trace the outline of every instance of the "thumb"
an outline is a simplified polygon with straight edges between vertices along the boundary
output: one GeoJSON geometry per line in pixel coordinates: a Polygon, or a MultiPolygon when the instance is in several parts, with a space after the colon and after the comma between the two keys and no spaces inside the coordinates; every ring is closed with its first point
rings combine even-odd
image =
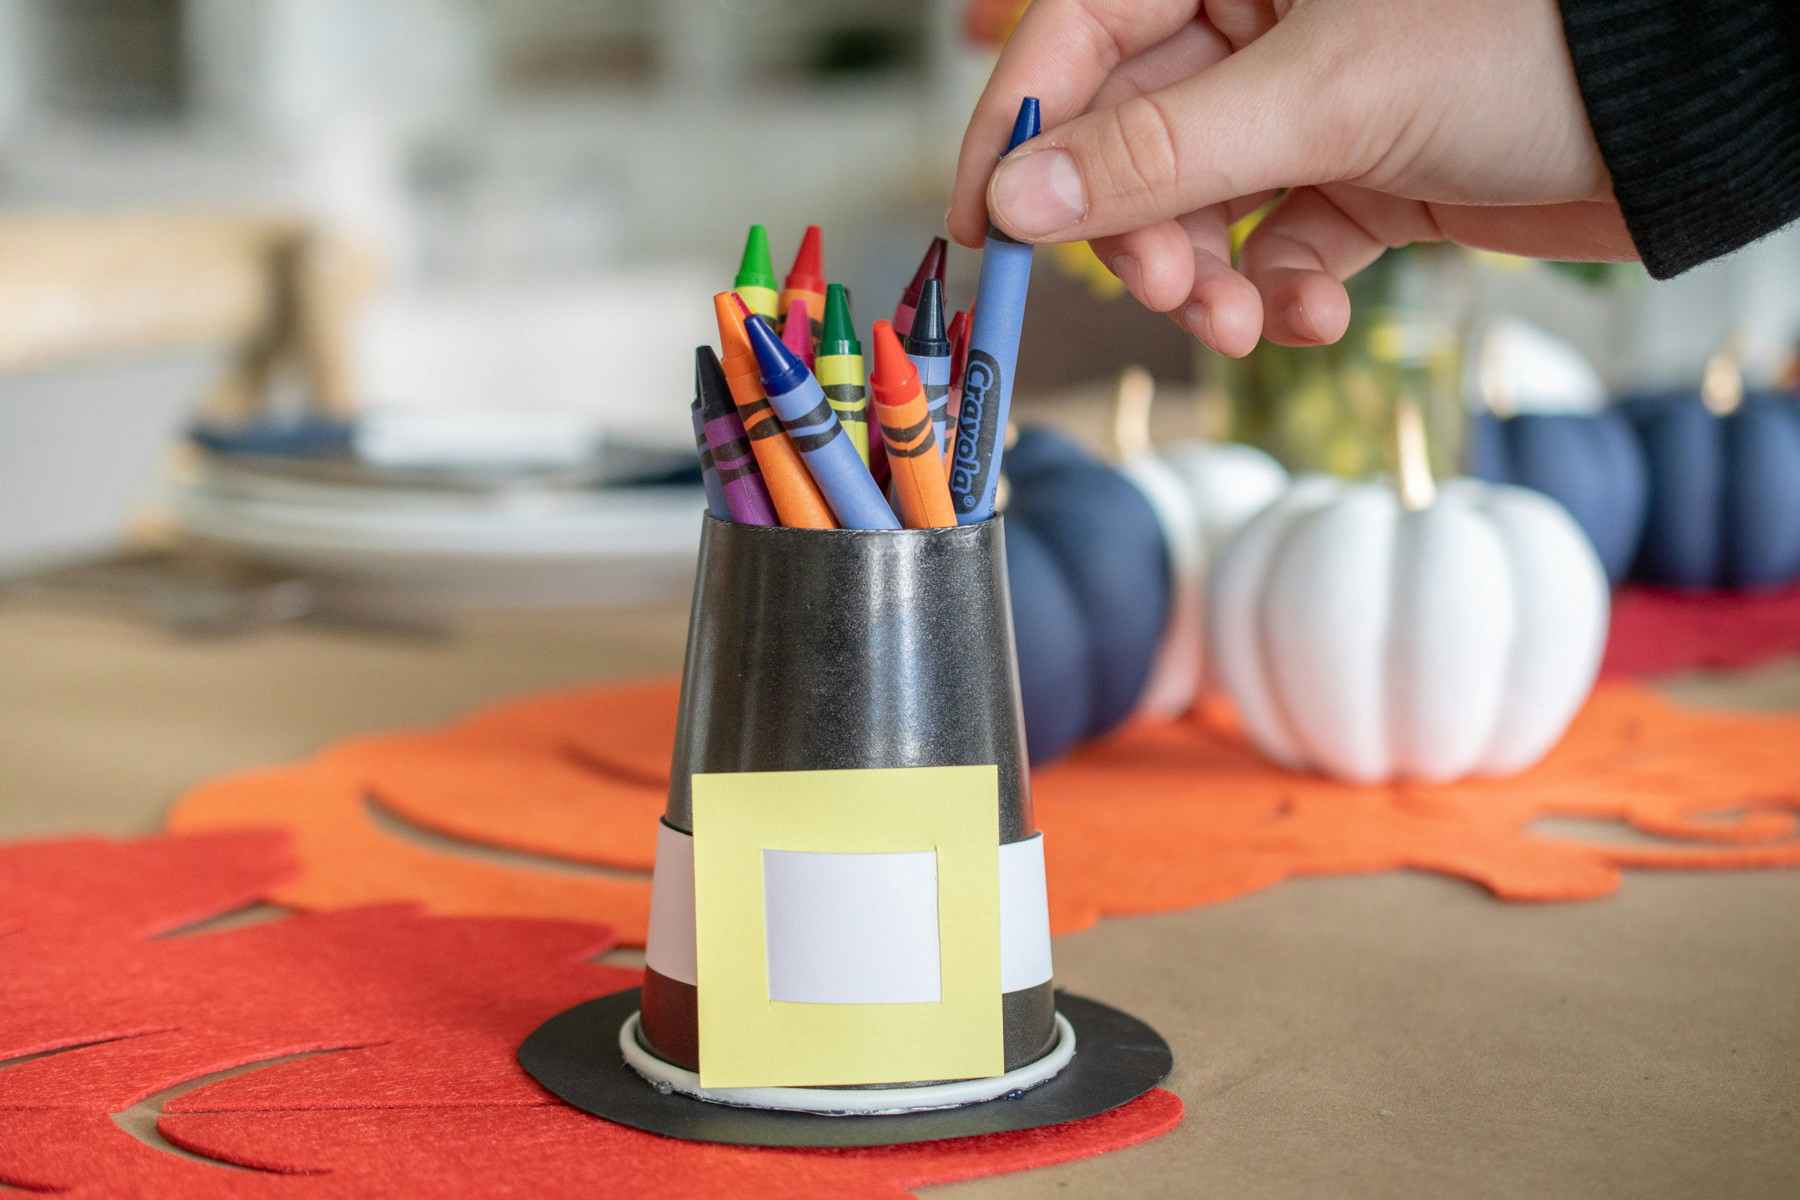
{"type": "Polygon", "coordinates": [[[989,182],[987,201],[991,219],[1006,233],[1022,241],[1069,241],[1125,232],[1268,189],[1331,181],[1347,176],[1370,138],[1345,92],[1355,61],[1332,49],[1325,55],[1309,52],[1307,31],[1282,25],[1241,51],[1177,84],[1074,119],[1019,147],[999,163],[989,182]]]}

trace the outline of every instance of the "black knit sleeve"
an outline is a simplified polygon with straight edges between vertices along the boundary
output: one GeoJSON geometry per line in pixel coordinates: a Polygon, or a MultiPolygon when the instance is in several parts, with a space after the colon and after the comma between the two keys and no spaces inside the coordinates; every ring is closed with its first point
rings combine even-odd
{"type": "Polygon", "coordinates": [[[1649,273],[1660,280],[1730,252],[1800,216],[1800,11],[1800,0],[1562,0],[1564,27],[1584,100],[1628,228],[1649,273]]]}

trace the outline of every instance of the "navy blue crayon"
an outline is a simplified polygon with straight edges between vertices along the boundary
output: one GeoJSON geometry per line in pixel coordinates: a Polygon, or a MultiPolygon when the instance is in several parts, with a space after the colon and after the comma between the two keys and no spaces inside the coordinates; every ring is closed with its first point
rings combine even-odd
{"type": "MultiPolygon", "coordinates": [[[[1031,268],[1033,247],[1017,242],[991,226],[984,247],[953,456],[950,464],[949,486],[959,525],[984,521],[993,515],[1031,268]]],[[[1007,148],[1008,152],[1040,133],[1041,119],[1038,100],[1027,96],[1022,103],[1007,148]]]]}
{"type": "Polygon", "coordinates": [[[918,372],[940,457],[948,444],[949,430],[948,400],[952,361],[952,346],[946,331],[946,318],[942,280],[930,277],[922,286],[912,328],[904,341],[904,350],[918,372]]]}
{"type": "Polygon", "coordinates": [[[844,528],[897,529],[901,526],[841,425],[819,382],[760,316],[751,316],[745,323],[747,337],[753,349],[768,401],[840,524],[844,528]]]}
{"type": "Polygon", "coordinates": [[[691,416],[700,460],[703,486],[706,494],[708,511],[715,517],[724,520],[730,520],[730,513],[716,469],[713,453],[708,444],[698,395],[691,405],[691,416]]]}

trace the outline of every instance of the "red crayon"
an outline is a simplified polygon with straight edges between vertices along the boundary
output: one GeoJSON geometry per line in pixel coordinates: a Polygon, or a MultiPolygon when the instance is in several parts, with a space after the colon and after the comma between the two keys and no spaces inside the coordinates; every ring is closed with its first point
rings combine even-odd
{"type": "Polygon", "coordinates": [[[897,335],[903,339],[910,335],[916,314],[916,309],[926,281],[934,277],[942,283],[945,277],[947,243],[943,237],[934,237],[910,282],[904,290],[895,310],[891,323],[897,335]]]}
{"type": "Polygon", "coordinates": [[[801,359],[810,370],[815,366],[814,339],[811,333],[811,321],[807,302],[796,297],[788,304],[781,330],[781,338],[784,344],[801,359]]]}
{"type": "Polygon", "coordinates": [[[869,439],[869,455],[868,466],[872,476],[885,495],[891,479],[891,471],[887,456],[885,443],[879,433],[878,428],[871,424],[869,439]]]}
{"type": "MultiPolygon", "coordinates": [[[[960,409],[962,382],[967,360],[971,310],[960,310],[954,316],[946,333],[951,344],[951,374],[948,397],[948,411],[951,430],[955,430],[960,409]]],[[[950,457],[954,438],[950,438],[944,448],[946,460],[950,457]]]]}
{"type": "Polygon", "coordinates": [[[802,301],[807,311],[809,336],[815,343],[820,334],[824,315],[827,281],[825,277],[822,244],[822,231],[818,225],[808,225],[779,297],[778,310],[783,316],[783,333],[794,301],[802,301]]]}

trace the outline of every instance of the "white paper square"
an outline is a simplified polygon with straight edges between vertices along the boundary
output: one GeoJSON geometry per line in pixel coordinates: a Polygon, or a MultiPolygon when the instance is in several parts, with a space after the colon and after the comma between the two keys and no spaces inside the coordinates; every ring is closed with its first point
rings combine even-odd
{"type": "Polygon", "coordinates": [[[932,851],[882,854],[828,853],[763,850],[763,865],[769,996],[774,1001],[829,1004],[936,1003],[941,1000],[936,854],[932,851]]]}

